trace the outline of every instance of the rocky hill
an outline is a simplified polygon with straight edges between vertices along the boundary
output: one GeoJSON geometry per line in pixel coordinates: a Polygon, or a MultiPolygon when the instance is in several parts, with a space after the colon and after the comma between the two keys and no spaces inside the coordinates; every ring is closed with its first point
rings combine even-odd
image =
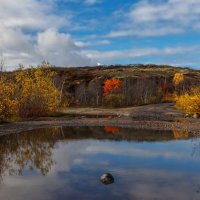
{"type": "Polygon", "coordinates": [[[63,90],[63,97],[67,99],[72,107],[75,104],[90,106],[101,106],[105,104],[103,96],[103,87],[106,79],[120,79],[122,82],[122,87],[123,101],[120,106],[125,106],[138,105],[161,102],[163,96],[162,91],[163,85],[167,84],[167,89],[169,93],[172,93],[174,89],[172,82],[173,77],[175,73],[183,73],[185,78],[183,86],[185,90],[191,88],[192,85],[200,85],[200,70],[194,70],[187,68],[183,68],[170,66],[156,65],[129,65],[125,66],[118,65],[112,66],[83,67],[73,68],[53,68],[57,74],[57,81],[56,81],[59,86],[59,88],[63,90]]]}

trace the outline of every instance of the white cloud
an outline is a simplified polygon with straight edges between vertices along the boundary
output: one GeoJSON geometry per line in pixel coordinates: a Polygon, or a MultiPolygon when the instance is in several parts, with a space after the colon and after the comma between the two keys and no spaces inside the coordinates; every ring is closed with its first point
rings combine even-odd
{"type": "Polygon", "coordinates": [[[85,3],[89,5],[93,5],[100,2],[102,0],[85,0],[85,3]]]}
{"type": "Polygon", "coordinates": [[[112,43],[108,40],[98,40],[96,41],[86,42],[80,41],[76,41],[75,44],[79,47],[86,47],[90,46],[103,45],[107,45],[112,43]]]}
{"type": "Polygon", "coordinates": [[[127,29],[115,31],[113,31],[108,34],[107,33],[107,37],[115,38],[116,37],[136,36],[141,37],[163,36],[167,34],[171,35],[183,33],[183,29],[182,28],[166,26],[167,27],[158,27],[160,28],[153,26],[155,27],[149,27],[147,26],[142,29],[144,30],[137,29],[131,30],[133,29],[127,29]]]}
{"type": "Polygon", "coordinates": [[[65,65],[66,66],[67,64],[73,66],[81,66],[84,64],[89,65],[90,63],[90,59],[86,57],[86,56],[79,48],[75,43],[69,34],[59,33],[54,30],[50,29],[49,29],[44,32],[38,34],[37,44],[36,49],[37,49],[37,53],[42,56],[42,59],[47,59],[50,63],[54,63],[57,65],[61,66],[65,65]]]}
{"type": "Polygon", "coordinates": [[[178,34],[186,32],[193,30],[200,30],[199,26],[200,10],[200,1],[194,0],[184,0],[186,1],[178,0],[157,1],[143,0],[138,3],[133,5],[128,11],[124,11],[124,21],[120,24],[118,30],[112,31],[107,35],[110,37],[114,37],[137,36],[157,36],[178,34]]]}
{"type": "Polygon", "coordinates": [[[1,34],[0,41],[0,50],[2,51],[11,49],[14,50],[19,50],[21,48],[27,51],[29,49],[30,49],[31,36],[30,35],[26,35],[20,30],[22,29],[16,28],[7,28],[4,26],[0,25],[0,36],[1,34]]]}
{"type": "Polygon", "coordinates": [[[117,59],[137,58],[141,57],[150,56],[160,56],[177,55],[177,54],[181,55],[189,52],[193,52],[200,51],[200,48],[197,46],[193,46],[189,47],[169,47],[162,49],[155,48],[131,49],[127,50],[109,51],[103,51],[105,52],[97,51],[85,51],[85,52],[89,58],[97,60],[105,61],[117,59]]]}
{"type": "Polygon", "coordinates": [[[33,0],[20,0],[16,1],[8,0],[1,0],[0,3],[1,4],[0,9],[0,22],[1,26],[3,26],[7,28],[14,28],[27,29],[36,30],[40,29],[43,30],[50,27],[54,27],[58,28],[63,25],[66,25],[70,23],[68,19],[52,14],[54,9],[54,5],[52,0],[43,1],[33,0]]]}
{"type": "MultiPolygon", "coordinates": [[[[49,29],[42,32],[38,33],[34,43],[30,42],[29,38],[26,39],[28,40],[24,40],[21,34],[22,40],[12,44],[12,40],[6,45],[12,47],[12,50],[9,50],[2,55],[6,58],[6,66],[13,66],[13,63],[21,63],[27,65],[36,65],[40,63],[44,60],[48,60],[52,64],[58,66],[76,66],[91,65],[91,60],[82,51],[75,43],[69,34],[60,33],[54,29],[49,29]]],[[[14,38],[16,39],[16,35],[14,38]]]]}
{"type": "Polygon", "coordinates": [[[71,26],[70,15],[64,17],[53,14],[55,4],[54,0],[20,0],[16,1],[8,0],[0,0],[0,35],[1,33],[0,42],[0,52],[5,58],[6,69],[12,69],[20,63],[27,65],[37,65],[43,60],[48,60],[52,65],[67,66],[73,66],[86,65],[90,64],[90,60],[82,52],[80,48],[75,43],[69,34],[59,32],[60,28],[71,26]]]}

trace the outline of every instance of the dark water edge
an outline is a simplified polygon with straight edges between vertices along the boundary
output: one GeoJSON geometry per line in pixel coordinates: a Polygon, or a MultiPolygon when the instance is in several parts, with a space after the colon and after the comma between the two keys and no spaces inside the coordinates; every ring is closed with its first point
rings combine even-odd
{"type": "Polygon", "coordinates": [[[139,130],[130,128],[125,128],[107,126],[103,127],[58,127],[42,129],[15,134],[2,136],[0,138],[0,199],[13,200],[29,199],[46,200],[57,199],[61,200],[66,199],[184,199],[200,199],[200,139],[194,137],[186,132],[168,131],[139,130]],[[113,184],[107,185],[103,185],[99,179],[102,174],[107,172],[111,173],[115,180],[113,184]]]}

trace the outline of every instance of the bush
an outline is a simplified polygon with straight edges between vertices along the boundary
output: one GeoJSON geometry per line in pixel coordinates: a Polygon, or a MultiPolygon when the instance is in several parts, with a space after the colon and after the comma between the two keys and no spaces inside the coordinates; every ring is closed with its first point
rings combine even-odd
{"type": "Polygon", "coordinates": [[[186,92],[185,94],[178,96],[177,95],[175,99],[177,107],[181,109],[185,112],[189,114],[193,114],[196,113],[200,114],[200,86],[197,86],[199,87],[192,88],[190,92],[186,92]]]}
{"type": "Polygon", "coordinates": [[[55,87],[54,81],[55,73],[51,71],[51,70],[48,66],[43,64],[44,65],[39,66],[36,68],[25,69],[21,68],[15,72],[15,76],[12,76],[8,79],[5,74],[0,73],[0,122],[9,119],[19,117],[26,118],[27,117],[48,115],[54,113],[58,108],[60,104],[60,94],[59,90],[55,87]]]}
{"type": "Polygon", "coordinates": [[[107,94],[104,99],[105,101],[105,105],[112,107],[119,107],[123,105],[124,97],[124,95],[122,94],[107,94]]]}
{"type": "Polygon", "coordinates": [[[59,101],[60,94],[58,90],[55,86],[53,80],[55,73],[50,70],[48,66],[42,65],[36,68],[32,68],[27,70],[22,69],[17,72],[16,74],[16,78],[18,89],[18,93],[17,97],[19,102],[19,115],[22,117],[27,117],[38,116],[47,115],[52,113],[56,111],[58,107],[60,102],[59,101]]]}
{"type": "Polygon", "coordinates": [[[105,96],[112,93],[119,93],[121,89],[122,85],[122,81],[118,79],[110,79],[112,80],[107,80],[105,81],[103,91],[104,89],[104,96],[105,96]]]}

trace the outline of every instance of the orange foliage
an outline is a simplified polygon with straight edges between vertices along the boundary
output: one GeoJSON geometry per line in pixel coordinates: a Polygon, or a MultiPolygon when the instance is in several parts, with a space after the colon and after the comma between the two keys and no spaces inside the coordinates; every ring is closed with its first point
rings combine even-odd
{"type": "Polygon", "coordinates": [[[173,131],[174,138],[177,139],[182,139],[190,137],[188,136],[190,135],[186,132],[173,131]]]}
{"type": "Polygon", "coordinates": [[[105,126],[104,129],[105,132],[108,133],[116,134],[117,133],[121,130],[120,129],[119,127],[107,126],[105,126]]]}
{"type": "Polygon", "coordinates": [[[110,80],[107,80],[105,81],[103,90],[104,92],[104,96],[106,96],[108,94],[115,93],[119,92],[120,89],[122,84],[122,81],[118,79],[114,79],[110,80]]]}

